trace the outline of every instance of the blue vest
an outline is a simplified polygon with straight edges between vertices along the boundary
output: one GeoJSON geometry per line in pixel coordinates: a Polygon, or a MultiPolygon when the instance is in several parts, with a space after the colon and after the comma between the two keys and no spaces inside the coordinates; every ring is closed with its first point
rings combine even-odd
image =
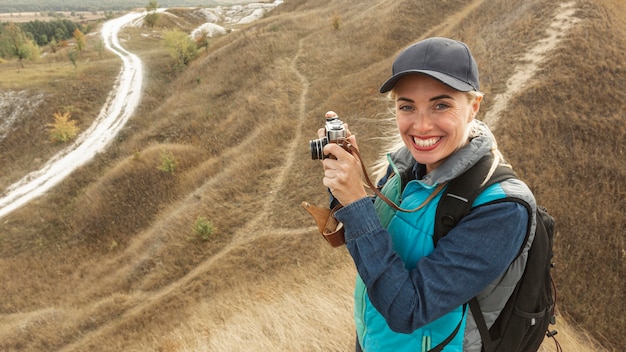
{"type": "MultiPolygon", "coordinates": [[[[359,341],[364,351],[392,351],[396,352],[409,351],[419,351],[426,352],[448,338],[461,321],[461,326],[457,334],[443,351],[449,352],[463,350],[463,340],[467,313],[463,314],[462,306],[458,307],[442,317],[408,334],[398,333],[391,330],[383,317],[369,301],[366,286],[357,274],[355,293],[355,322],[359,341]]],[[[378,198],[375,202],[375,207],[382,224],[390,234],[394,249],[402,259],[407,270],[413,269],[420,258],[429,254],[434,250],[433,238],[436,207],[443,192],[442,191],[417,212],[397,212],[378,198]]],[[[414,209],[421,205],[436,188],[415,180],[408,182],[400,198],[400,177],[394,176],[383,186],[382,193],[397,204],[401,204],[404,209],[414,209]]],[[[495,184],[484,191],[475,201],[474,206],[502,197],[504,193],[499,185],[495,184]]]]}

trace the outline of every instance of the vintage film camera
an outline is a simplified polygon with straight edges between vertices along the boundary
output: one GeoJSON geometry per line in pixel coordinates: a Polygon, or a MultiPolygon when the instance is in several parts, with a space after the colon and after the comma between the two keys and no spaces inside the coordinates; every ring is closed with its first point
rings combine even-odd
{"type": "Polygon", "coordinates": [[[344,127],[344,124],[333,111],[326,114],[326,120],[325,127],[326,135],[318,139],[309,141],[310,145],[311,156],[313,160],[319,160],[327,158],[333,158],[333,155],[325,155],[323,152],[323,148],[329,143],[334,143],[338,144],[348,151],[347,132],[344,127]]]}

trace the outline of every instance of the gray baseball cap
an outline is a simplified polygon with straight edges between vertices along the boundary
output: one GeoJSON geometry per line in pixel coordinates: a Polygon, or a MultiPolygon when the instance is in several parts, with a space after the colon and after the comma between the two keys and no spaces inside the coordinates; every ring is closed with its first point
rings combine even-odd
{"type": "Polygon", "coordinates": [[[479,75],[477,65],[467,45],[459,41],[445,38],[434,37],[423,40],[412,45],[402,51],[395,60],[392,67],[392,76],[380,87],[380,93],[386,93],[393,89],[397,82],[406,75],[419,73],[428,75],[459,91],[479,91],[479,75]]]}

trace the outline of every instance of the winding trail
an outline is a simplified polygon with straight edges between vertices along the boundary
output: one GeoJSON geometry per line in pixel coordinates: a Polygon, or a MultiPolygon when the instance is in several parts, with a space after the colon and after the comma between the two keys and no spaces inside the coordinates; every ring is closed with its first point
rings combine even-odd
{"type": "Polygon", "coordinates": [[[575,16],[577,9],[575,0],[569,2],[561,3],[559,9],[554,16],[551,25],[546,31],[547,36],[537,42],[535,46],[527,52],[525,56],[521,58],[521,63],[516,66],[515,73],[507,80],[506,87],[506,91],[495,96],[493,105],[486,113],[483,119],[494,131],[501,116],[501,112],[506,108],[509,101],[516,95],[523,90],[525,86],[531,79],[539,69],[539,64],[546,59],[565,35],[568,30],[581,20],[575,16]]]}
{"type": "Polygon", "coordinates": [[[294,163],[296,157],[300,157],[298,151],[302,138],[302,130],[307,114],[307,98],[309,90],[309,83],[305,76],[297,70],[297,63],[303,51],[302,44],[304,39],[299,40],[299,48],[290,65],[291,70],[301,83],[302,87],[298,104],[298,111],[295,132],[293,137],[285,152],[284,162],[280,170],[273,179],[270,193],[258,214],[241,229],[237,233],[235,237],[235,242],[246,234],[254,233],[254,229],[265,228],[260,225],[262,221],[269,218],[271,214],[271,206],[275,201],[277,196],[282,193],[279,190],[285,186],[286,179],[294,163]]]}
{"type": "Polygon", "coordinates": [[[0,200],[0,218],[6,215],[30,201],[42,195],[60,182],[71,173],[89,161],[106,147],[124,126],[137,107],[140,100],[143,76],[143,66],[141,60],[135,55],[127,51],[119,44],[118,33],[124,27],[130,25],[142,18],[143,13],[135,12],[104,23],[102,29],[102,36],[106,48],[120,57],[123,62],[122,68],[114,86],[109,94],[106,102],[93,124],[70,146],[61,151],[51,158],[41,169],[32,172],[6,189],[0,200]]]}
{"type": "Polygon", "coordinates": [[[317,226],[312,226],[295,229],[289,229],[273,228],[260,225],[270,217],[272,209],[271,205],[277,196],[281,194],[280,190],[285,184],[288,173],[297,157],[302,135],[302,127],[306,118],[306,106],[309,84],[305,76],[300,73],[297,68],[297,62],[302,53],[302,39],[299,44],[299,50],[290,63],[290,68],[298,78],[302,85],[299,101],[295,135],[285,153],[284,163],[272,182],[271,191],[258,213],[243,227],[235,232],[234,236],[230,243],[217,253],[195,267],[186,275],[155,292],[146,293],[142,292],[137,293],[134,297],[140,303],[130,308],[119,316],[106,322],[97,329],[85,335],[60,349],[61,352],[84,351],[90,343],[119,329],[121,323],[139,316],[144,312],[168,297],[175,291],[181,289],[212,268],[230,253],[251,240],[251,233],[255,238],[262,237],[278,237],[303,235],[317,231],[317,226]]]}
{"type": "Polygon", "coordinates": [[[467,6],[463,8],[459,11],[446,17],[439,25],[434,27],[423,35],[419,40],[425,39],[429,37],[435,36],[444,37],[448,37],[451,30],[458,25],[468,17],[470,13],[476,10],[483,4],[484,0],[474,0],[467,6]]]}

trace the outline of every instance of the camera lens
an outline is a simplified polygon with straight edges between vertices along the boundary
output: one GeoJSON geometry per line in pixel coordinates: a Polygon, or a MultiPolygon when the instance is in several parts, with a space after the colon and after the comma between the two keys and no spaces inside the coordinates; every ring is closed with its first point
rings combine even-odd
{"type": "Polygon", "coordinates": [[[311,140],[310,142],[310,146],[311,156],[313,160],[317,160],[324,159],[325,157],[323,153],[323,149],[326,143],[324,143],[325,139],[325,138],[321,139],[311,140]]]}

